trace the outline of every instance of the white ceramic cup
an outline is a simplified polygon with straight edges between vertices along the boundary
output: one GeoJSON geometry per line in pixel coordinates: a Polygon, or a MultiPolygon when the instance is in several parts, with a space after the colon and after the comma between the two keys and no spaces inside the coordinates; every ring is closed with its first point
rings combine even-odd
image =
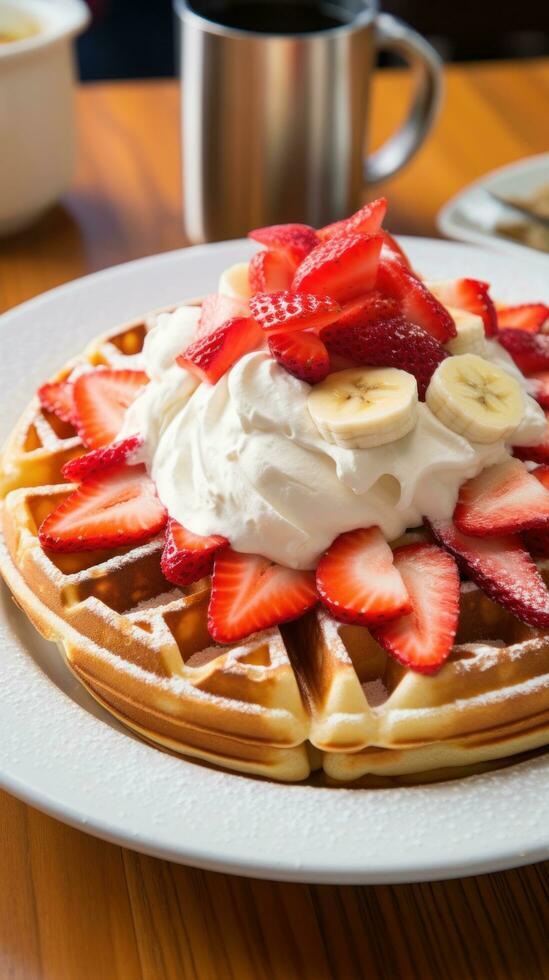
{"type": "Polygon", "coordinates": [[[0,34],[23,34],[20,39],[0,44],[0,235],[11,233],[28,225],[42,212],[54,203],[71,182],[75,147],[73,38],[83,30],[89,21],[89,12],[83,0],[0,0],[0,34]]]}

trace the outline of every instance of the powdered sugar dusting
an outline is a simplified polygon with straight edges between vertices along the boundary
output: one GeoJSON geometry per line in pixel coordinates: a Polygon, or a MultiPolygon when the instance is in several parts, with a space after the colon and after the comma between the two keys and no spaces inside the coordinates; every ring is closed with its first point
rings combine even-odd
{"type": "Polygon", "coordinates": [[[361,685],[369,705],[372,708],[380,707],[388,699],[389,693],[386,687],[380,678],[376,680],[364,683],[361,685]]]}
{"type": "Polygon", "coordinates": [[[136,613],[143,612],[160,608],[165,608],[166,605],[175,601],[183,597],[182,591],[176,588],[162,593],[140,602],[136,605],[131,607],[131,614],[136,613]]]}

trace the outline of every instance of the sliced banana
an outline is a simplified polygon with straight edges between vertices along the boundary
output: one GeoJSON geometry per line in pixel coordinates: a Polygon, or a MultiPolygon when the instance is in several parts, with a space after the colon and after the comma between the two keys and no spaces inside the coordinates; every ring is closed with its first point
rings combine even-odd
{"type": "Polygon", "coordinates": [[[448,307],[448,311],[456,324],[457,335],[445,344],[446,349],[453,355],[472,353],[483,357],[486,353],[486,339],[483,321],[480,316],[466,311],[448,307]]]}
{"type": "Polygon", "coordinates": [[[356,367],[333,373],[322,382],[312,388],[308,398],[309,412],[323,438],[328,442],[346,448],[371,448],[400,439],[415,427],[417,416],[418,395],[416,380],[410,373],[394,368],[360,368],[356,367]]]}
{"type": "Polygon", "coordinates": [[[472,441],[487,444],[506,438],[519,426],[523,412],[523,397],[519,384],[507,372],[474,354],[464,354],[448,358],[441,363],[432,376],[426,395],[426,403],[435,416],[451,430],[465,436],[472,441]]]}
{"type": "Polygon", "coordinates": [[[231,266],[222,273],[219,281],[218,292],[224,295],[228,296],[248,302],[250,298],[250,292],[248,271],[249,263],[238,263],[231,266]]]}

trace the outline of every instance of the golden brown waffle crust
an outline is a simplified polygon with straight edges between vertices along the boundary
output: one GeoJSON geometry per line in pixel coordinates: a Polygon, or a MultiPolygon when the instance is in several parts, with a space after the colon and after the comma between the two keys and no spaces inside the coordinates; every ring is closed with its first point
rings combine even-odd
{"type": "MultiPolygon", "coordinates": [[[[0,473],[1,504],[0,571],[16,602],[43,636],[57,644],[71,670],[108,711],[143,737],[161,747],[244,773],[286,781],[305,780],[313,770],[323,770],[329,784],[360,785],[371,776],[408,777],[435,772],[452,773],[540,748],[549,742],[549,636],[528,628],[500,609],[468,582],[462,587],[460,635],[452,656],[435,678],[415,674],[390,661],[365,628],[343,626],[319,608],[295,624],[254,635],[235,647],[213,647],[205,626],[209,584],[205,579],[185,593],[164,582],[158,565],[163,541],[156,539],[137,548],[77,557],[45,555],[36,533],[40,521],[72,488],[59,476],[62,463],[83,450],[75,432],[57,424],[33,399],[4,448],[0,473]]],[[[101,336],[56,376],[65,378],[77,364],[124,366],[131,363],[155,314],[144,321],[133,321],[101,336]]]]}

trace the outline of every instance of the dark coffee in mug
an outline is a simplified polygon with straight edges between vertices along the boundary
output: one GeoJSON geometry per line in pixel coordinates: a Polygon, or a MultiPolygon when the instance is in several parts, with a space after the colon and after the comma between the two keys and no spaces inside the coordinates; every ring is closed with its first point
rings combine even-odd
{"type": "Polygon", "coordinates": [[[386,179],[410,158],[428,130],[440,97],[440,63],[436,54],[418,34],[388,15],[378,13],[377,0],[173,0],[181,22],[184,207],[186,237],[194,243],[242,237],[251,228],[296,221],[320,228],[358,209],[364,198],[364,186],[386,179]],[[408,117],[385,145],[366,157],[369,90],[378,50],[395,51],[413,67],[416,83],[408,117]]]}
{"type": "Polygon", "coordinates": [[[342,5],[303,0],[296,2],[281,0],[269,0],[265,3],[260,0],[238,0],[222,2],[215,0],[199,2],[192,5],[198,13],[223,26],[240,30],[261,33],[284,34],[295,34],[325,31],[348,24],[353,18],[354,12],[342,5]]]}

